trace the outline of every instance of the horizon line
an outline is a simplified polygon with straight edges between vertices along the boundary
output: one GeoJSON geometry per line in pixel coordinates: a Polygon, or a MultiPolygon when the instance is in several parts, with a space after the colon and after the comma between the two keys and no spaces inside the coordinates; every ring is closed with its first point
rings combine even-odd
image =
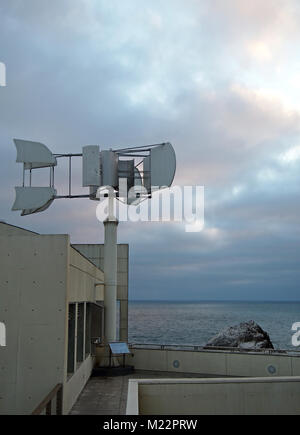
{"type": "Polygon", "coordinates": [[[128,299],[129,302],[248,302],[269,303],[291,303],[295,302],[300,303],[300,300],[254,300],[228,299],[180,299],[176,300],[172,299],[128,299]]]}

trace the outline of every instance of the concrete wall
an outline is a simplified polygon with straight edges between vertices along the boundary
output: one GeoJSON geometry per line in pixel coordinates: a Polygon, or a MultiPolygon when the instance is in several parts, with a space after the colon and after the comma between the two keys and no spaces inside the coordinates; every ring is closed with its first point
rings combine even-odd
{"type": "Polygon", "coordinates": [[[300,377],[281,377],[279,378],[207,379],[188,379],[130,380],[127,407],[127,414],[156,415],[213,415],[226,414],[243,415],[248,414],[253,415],[266,414],[270,415],[287,414],[300,414],[300,377]],[[137,383],[137,388],[133,386],[137,383]]]}
{"type": "Polygon", "coordinates": [[[75,302],[88,301],[92,302],[104,300],[104,273],[96,267],[93,263],[89,261],[79,252],[71,247],[70,248],[70,278],[68,296],[69,302],[75,302]]]}
{"type": "Polygon", "coordinates": [[[75,403],[79,395],[83,389],[89,378],[94,365],[94,358],[90,355],[80,366],[73,376],[64,383],[63,404],[63,413],[68,414],[75,403]]]}
{"type": "MultiPolygon", "coordinates": [[[[104,273],[82,254],[69,245],[69,260],[67,294],[67,311],[70,303],[76,303],[76,309],[75,313],[76,317],[74,336],[75,341],[74,358],[74,373],[70,376],[67,369],[68,347],[68,340],[66,340],[65,349],[65,365],[63,385],[63,408],[65,415],[69,412],[84,387],[90,376],[94,365],[94,359],[90,354],[80,363],[77,362],[77,342],[78,326],[77,322],[78,304],[84,302],[86,311],[86,303],[92,303],[104,301],[104,273]]],[[[65,333],[68,338],[68,323],[66,317],[65,333]]],[[[83,348],[85,348],[85,326],[83,332],[83,348]]]]}
{"type": "Polygon", "coordinates": [[[0,311],[0,321],[5,322],[7,334],[7,346],[0,348],[0,414],[30,413],[57,383],[61,383],[64,376],[65,330],[67,311],[66,289],[68,280],[69,250],[69,237],[64,235],[50,236],[29,235],[24,235],[0,237],[1,276],[0,289],[1,298],[0,311]]]}
{"type": "MultiPolygon", "coordinates": [[[[128,338],[128,273],[129,251],[128,244],[118,244],[117,249],[118,260],[117,267],[117,299],[120,303],[120,312],[119,323],[120,341],[127,342],[128,338]]],[[[99,268],[103,271],[104,263],[104,244],[73,244],[72,246],[81,253],[99,268]]]]}
{"type": "Polygon", "coordinates": [[[0,222],[0,235],[2,236],[15,235],[13,236],[20,235],[30,235],[30,236],[34,235],[38,235],[38,233],[19,227],[9,224],[8,224],[4,222],[0,222]]]}
{"type": "MultiPolygon", "coordinates": [[[[0,321],[6,325],[6,347],[0,347],[0,414],[30,414],[34,409],[58,383],[63,383],[63,396],[64,412],[68,412],[80,393],[90,375],[95,360],[90,355],[86,355],[81,363],[76,361],[76,348],[74,354],[74,373],[70,377],[67,372],[68,342],[68,315],[69,303],[83,303],[86,311],[86,304],[103,300],[104,289],[103,280],[103,272],[81,254],[71,247],[68,235],[41,235],[6,224],[0,223],[0,296],[0,321]]],[[[75,327],[75,343],[77,336],[77,332],[75,327]]]]}
{"type": "Polygon", "coordinates": [[[136,369],[172,372],[201,374],[213,376],[213,375],[224,376],[243,376],[247,377],[264,376],[300,376],[300,356],[292,356],[275,354],[253,353],[241,353],[226,351],[211,351],[207,350],[199,351],[165,350],[147,349],[135,349],[131,349],[133,356],[127,356],[127,363],[134,366],[136,369]]]}

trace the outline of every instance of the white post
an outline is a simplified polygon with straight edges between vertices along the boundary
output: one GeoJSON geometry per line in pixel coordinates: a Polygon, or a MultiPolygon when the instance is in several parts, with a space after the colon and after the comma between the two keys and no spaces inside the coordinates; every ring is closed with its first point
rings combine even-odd
{"type": "Polygon", "coordinates": [[[113,203],[114,199],[109,195],[109,216],[104,222],[105,235],[104,252],[104,279],[105,283],[104,288],[105,328],[105,339],[106,343],[116,341],[116,314],[117,292],[117,231],[118,221],[114,215],[113,210],[113,203]]]}

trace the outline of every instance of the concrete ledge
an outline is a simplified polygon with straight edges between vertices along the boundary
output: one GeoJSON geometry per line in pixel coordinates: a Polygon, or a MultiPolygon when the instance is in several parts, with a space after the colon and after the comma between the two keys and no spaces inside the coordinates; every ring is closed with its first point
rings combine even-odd
{"type": "Polygon", "coordinates": [[[138,415],[139,413],[139,396],[138,392],[139,384],[140,380],[129,380],[128,383],[128,393],[127,398],[126,415],[138,415]]]}
{"type": "Polygon", "coordinates": [[[262,353],[248,352],[242,353],[230,351],[202,350],[160,349],[138,348],[131,347],[132,356],[126,356],[126,363],[130,365],[134,365],[137,370],[151,370],[168,372],[206,374],[210,376],[246,377],[283,376],[300,376],[300,354],[294,355],[267,353],[262,353]]]}
{"type": "Polygon", "coordinates": [[[149,379],[129,380],[126,415],[215,415],[219,414],[246,415],[256,415],[263,414],[274,415],[281,414],[300,415],[300,376],[295,377],[272,377],[189,379],[185,378],[169,379],[149,379]]]}

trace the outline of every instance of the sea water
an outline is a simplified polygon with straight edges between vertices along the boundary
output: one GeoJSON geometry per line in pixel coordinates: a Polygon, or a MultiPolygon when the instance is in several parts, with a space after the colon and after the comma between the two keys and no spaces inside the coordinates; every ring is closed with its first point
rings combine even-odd
{"type": "Polygon", "coordinates": [[[292,337],[294,333],[291,329],[294,322],[300,322],[300,302],[198,302],[150,301],[129,301],[129,343],[157,344],[198,345],[203,347],[213,336],[226,327],[235,325],[245,321],[254,320],[269,334],[275,349],[290,349],[300,351],[300,347],[296,348],[292,345],[292,337]]]}

